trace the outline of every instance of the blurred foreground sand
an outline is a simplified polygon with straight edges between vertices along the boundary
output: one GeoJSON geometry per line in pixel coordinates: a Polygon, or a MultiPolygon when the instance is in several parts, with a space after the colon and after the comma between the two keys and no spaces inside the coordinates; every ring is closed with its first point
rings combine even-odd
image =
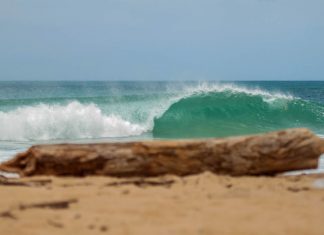
{"type": "Polygon", "coordinates": [[[285,176],[269,177],[239,177],[219,176],[209,173],[205,173],[196,176],[182,177],[168,176],[142,179],[138,178],[126,179],[103,177],[69,178],[45,177],[26,178],[15,180],[0,179],[0,234],[7,235],[33,235],[64,234],[68,235],[97,234],[140,234],[144,235],[169,234],[244,234],[248,235],[259,234],[288,234],[299,235],[324,234],[324,175],[285,176]]]}

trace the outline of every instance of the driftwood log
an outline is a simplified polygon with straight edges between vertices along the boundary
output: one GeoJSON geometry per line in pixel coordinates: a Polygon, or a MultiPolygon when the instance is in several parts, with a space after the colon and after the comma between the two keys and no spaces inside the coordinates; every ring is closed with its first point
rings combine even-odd
{"type": "Polygon", "coordinates": [[[122,177],[139,176],[156,176],[165,174],[188,175],[209,171],[220,174],[241,175],[250,175],[273,174],[286,171],[316,168],[318,163],[318,159],[322,152],[322,140],[306,129],[291,129],[260,135],[219,139],[150,141],[123,143],[77,144],[42,145],[34,146],[24,153],[18,154],[15,158],[0,165],[0,170],[18,173],[23,176],[42,175],[78,176],[93,175],[105,175],[122,177]]]}

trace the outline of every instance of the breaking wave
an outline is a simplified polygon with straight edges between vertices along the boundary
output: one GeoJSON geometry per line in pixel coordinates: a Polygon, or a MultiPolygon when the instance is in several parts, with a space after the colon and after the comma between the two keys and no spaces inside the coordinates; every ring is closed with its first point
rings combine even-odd
{"type": "Polygon", "coordinates": [[[324,107],[318,104],[303,100],[292,96],[279,93],[272,93],[260,90],[250,90],[245,88],[229,86],[214,86],[199,88],[189,96],[183,98],[172,104],[168,109],[161,117],[155,119],[153,133],[155,137],[175,138],[202,137],[221,137],[266,132],[285,128],[306,127],[311,129],[318,133],[323,133],[324,129],[324,107]]]}
{"type": "Polygon", "coordinates": [[[139,135],[145,131],[140,125],[131,123],[115,115],[105,115],[97,105],[93,104],[85,105],[78,102],[72,102],[66,105],[49,105],[43,104],[32,106],[22,107],[9,112],[0,112],[0,140],[41,140],[64,139],[100,138],[101,137],[122,137],[126,136],[139,135]]]}
{"type": "Polygon", "coordinates": [[[200,85],[174,90],[158,97],[142,94],[138,97],[124,98],[122,102],[107,102],[103,108],[105,102],[101,99],[97,101],[93,99],[86,102],[78,99],[64,103],[51,103],[27,104],[11,110],[0,111],[0,140],[12,140],[16,141],[33,140],[43,140],[99,138],[139,136],[145,133],[150,133],[156,138],[218,137],[256,133],[292,127],[307,127],[320,134],[324,134],[324,107],[320,104],[300,99],[288,94],[284,94],[276,92],[270,92],[259,89],[252,89],[230,84],[200,84],[200,85]]]}

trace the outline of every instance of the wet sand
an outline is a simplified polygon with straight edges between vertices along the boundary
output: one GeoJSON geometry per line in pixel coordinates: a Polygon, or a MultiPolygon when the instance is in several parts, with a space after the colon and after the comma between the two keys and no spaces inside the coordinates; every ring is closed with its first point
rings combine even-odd
{"type": "Polygon", "coordinates": [[[219,176],[209,173],[205,173],[196,176],[182,177],[167,176],[163,177],[142,179],[138,178],[126,179],[103,177],[69,178],[45,177],[37,177],[18,179],[0,179],[0,233],[6,235],[67,234],[143,234],[219,234],[223,235],[238,234],[252,235],[257,234],[291,234],[324,235],[324,174],[297,176],[258,177],[239,177],[219,176]]]}

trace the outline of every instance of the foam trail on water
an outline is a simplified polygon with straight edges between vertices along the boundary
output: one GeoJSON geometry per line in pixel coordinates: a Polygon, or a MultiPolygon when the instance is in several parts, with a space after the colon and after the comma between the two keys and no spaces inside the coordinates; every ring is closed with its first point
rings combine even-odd
{"type": "Polygon", "coordinates": [[[106,115],[102,113],[101,109],[94,104],[82,104],[78,102],[72,102],[66,105],[50,105],[42,104],[34,106],[21,107],[15,110],[8,112],[0,112],[0,140],[39,140],[62,139],[98,138],[103,137],[121,137],[126,136],[139,135],[145,131],[145,128],[137,124],[132,123],[123,119],[116,115],[106,115]]]}

